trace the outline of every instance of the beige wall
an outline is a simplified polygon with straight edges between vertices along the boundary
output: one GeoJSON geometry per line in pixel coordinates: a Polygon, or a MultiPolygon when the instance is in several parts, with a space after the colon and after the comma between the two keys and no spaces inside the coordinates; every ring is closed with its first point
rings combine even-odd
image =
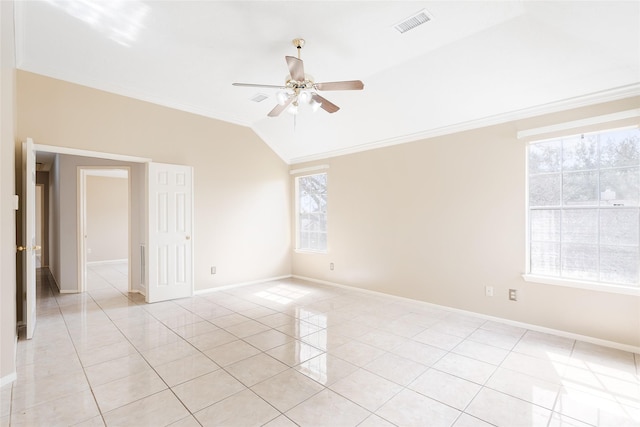
{"type": "Polygon", "coordinates": [[[129,215],[128,202],[129,195],[127,178],[123,178],[99,176],[87,176],[86,185],[86,217],[87,237],[86,241],[87,253],[87,262],[94,262],[127,259],[129,235],[128,230],[129,215]]]}
{"type": "Polygon", "coordinates": [[[152,158],[156,161],[194,166],[194,244],[195,286],[198,290],[286,275],[291,272],[289,188],[288,166],[267,147],[252,130],[247,128],[68,83],[22,71],[17,72],[18,122],[18,138],[32,137],[35,143],[152,158]],[[217,266],[217,275],[210,275],[210,266],[217,266]]]}
{"type": "Polygon", "coordinates": [[[15,77],[13,9],[13,1],[1,1],[0,6],[0,164],[0,323],[0,384],[14,379],[16,368],[15,362],[16,318],[16,267],[15,214],[13,199],[15,192],[14,169],[15,119],[15,77]]]}
{"type": "Polygon", "coordinates": [[[525,207],[525,161],[526,143],[516,139],[516,132],[523,129],[634,108],[640,105],[638,98],[511,123],[294,166],[300,168],[317,164],[328,164],[328,214],[329,250],[327,255],[293,254],[293,274],[386,293],[638,347],[640,343],[640,298],[622,295],[525,282],[521,277],[525,269],[526,234],[525,207]],[[519,302],[508,301],[508,288],[519,290],[519,302]],[[484,297],[484,286],[494,286],[494,298],[484,297]],[[335,263],[335,271],[328,269],[331,262],[335,263]]]}

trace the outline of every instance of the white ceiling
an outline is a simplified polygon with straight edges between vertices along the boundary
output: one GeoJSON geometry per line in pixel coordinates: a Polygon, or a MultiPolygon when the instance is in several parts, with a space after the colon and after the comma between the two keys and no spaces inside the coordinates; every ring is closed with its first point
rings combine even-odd
{"type": "Polygon", "coordinates": [[[21,69],[251,127],[285,162],[293,163],[407,141],[557,108],[640,94],[640,1],[592,1],[328,1],[145,1],[87,0],[65,1],[17,1],[16,6],[17,65],[21,69]],[[361,79],[365,85],[364,91],[322,92],[325,97],[342,108],[335,114],[302,110],[296,118],[286,112],[274,119],[266,116],[274,106],[276,90],[233,87],[232,82],[283,85],[287,70],[284,55],[297,55],[291,39],[302,36],[307,42],[302,52],[305,68],[318,82],[361,79]],[[393,25],[425,8],[433,20],[402,35],[393,29],[393,25]],[[258,92],[270,96],[260,104],[249,100],[258,92]]]}

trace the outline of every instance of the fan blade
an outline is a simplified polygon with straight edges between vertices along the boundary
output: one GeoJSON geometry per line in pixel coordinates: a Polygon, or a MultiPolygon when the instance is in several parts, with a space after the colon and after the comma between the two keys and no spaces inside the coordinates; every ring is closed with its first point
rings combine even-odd
{"type": "Polygon", "coordinates": [[[246,87],[256,87],[267,88],[282,89],[286,89],[286,86],[276,85],[266,85],[260,84],[240,83],[232,83],[233,86],[246,87]]]}
{"type": "Polygon", "coordinates": [[[321,108],[328,112],[329,113],[333,113],[339,110],[340,108],[326,99],[319,95],[315,93],[312,96],[312,100],[314,100],[317,102],[321,103],[321,108]]]}
{"type": "Polygon", "coordinates": [[[302,60],[298,58],[290,56],[285,57],[289,70],[290,74],[293,80],[300,82],[304,81],[305,79],[304,69],[302,60]]]}
{"type": "Polygon", "coordinates": [[[313,85],[318,90],[324,91],[339,90],[363,90],[364,86],[363,82],[359,80],[355,80],[351,81],[345,81],[333,82],[317,83],[313,85]]]}
{"type": "Polygon", "coordinates": [[[280,115],[291,103],[294,99],[294,96],[290,96],[283,105],[277,104],[268,114],[269,117],[276,117],[280,115]]]}

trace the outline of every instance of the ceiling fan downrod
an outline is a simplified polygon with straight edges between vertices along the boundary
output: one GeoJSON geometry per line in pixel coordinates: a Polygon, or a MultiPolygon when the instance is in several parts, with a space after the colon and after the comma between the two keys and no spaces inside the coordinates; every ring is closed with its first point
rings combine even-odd
{"type": "Polygon", "coordinates": [[[301,59],[301,50],[302,48],[305,44],[305,40],[302,38],[296,38],[292,40],[292,44],[297,48],[298,58],[299,59],[301,59]]]}

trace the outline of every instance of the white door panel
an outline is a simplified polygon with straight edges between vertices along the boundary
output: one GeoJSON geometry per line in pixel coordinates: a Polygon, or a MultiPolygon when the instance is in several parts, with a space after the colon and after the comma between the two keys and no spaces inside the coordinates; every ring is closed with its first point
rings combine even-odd
{"type": "Polygon", "coordinates": [[[153,163],[147,163],[148,218],[147,255],[148,276],[146,302],[154,302],[191,296],[193,291],[192,253],[193,249],[192,232],[192,209],[193,199],[192,168],[187,166],[153,163]]]}

